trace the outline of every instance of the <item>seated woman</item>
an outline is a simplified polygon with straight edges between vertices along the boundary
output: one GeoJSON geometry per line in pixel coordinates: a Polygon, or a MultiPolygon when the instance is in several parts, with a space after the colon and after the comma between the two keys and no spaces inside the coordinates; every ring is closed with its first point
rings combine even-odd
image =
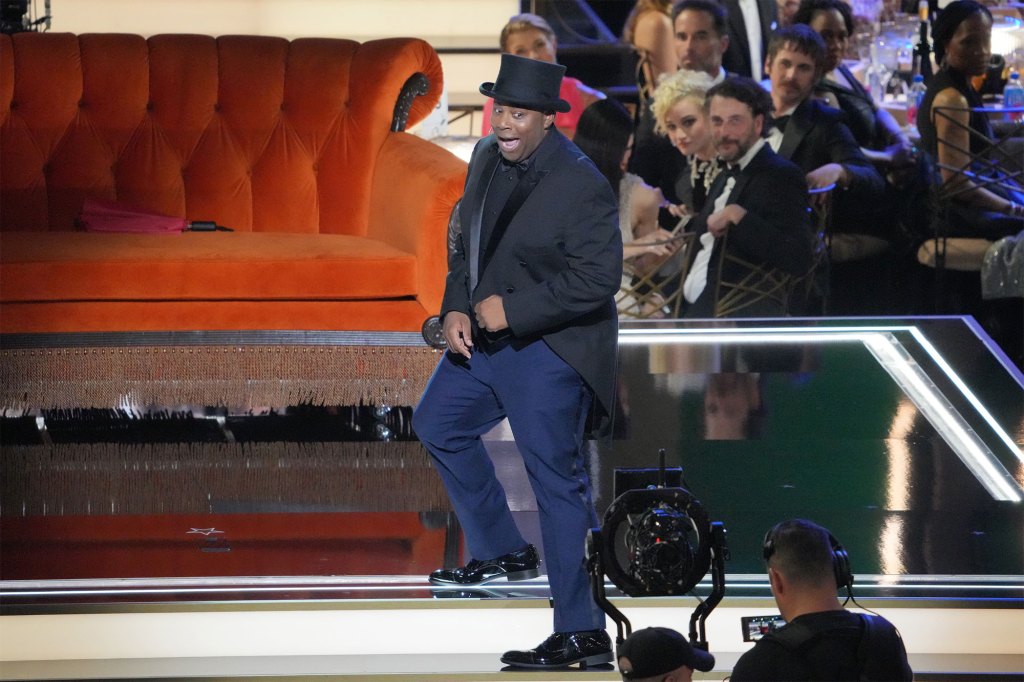
{"type": "Polygon", "coordinates": [[[686,159],[685,170],[675,183],[675,191],[681,202],[685,213],[696,214],[703,208],[708,190],[722,168],[715,151],[711,136],[711,131],[704,105],[705,95],[712,85],[712,78],[704,72],[681,70],[663,79],[655,91],[652,106],[656,122],[656,131],[668,137],[672,145],[686,159]]]}
{"type": "Polygon", "coordinates": [[[918,113],[918,124],[923,148],[938,165],[942,192],[949,194],[947,223],[944,227],[946,236],[973,237],[995,240],[1018,232],[1024,223],[1024,196],[1019,185],[1005,178],[996,184],[982,181],[980,175],[991,177],[999,174],[999,169],[978,160],[990,146],[993,135],[987,115],[971,109],[982,106],[981,98],[970,82],[971,78],[985,73],[989,63],[992,19],[989,9],[974,0],[954,0],[939,13],[932,27],[935,56],[940,68],[931,81],[918,113]],[[974,169],[978,174],[973,178],[957,169],[974,169]]]}
{"type": "Polygon", "coordinates": [[[846,123],[866,156],[874,162],[886,166],[909,166],[913,164],[911,142],[898,123],[887,111],[878,107],[870,94],[843,63],[854,28],[853,16],[849,5],[842,0],[802,0],[793,22],[806,24],[820,35],[828,48],[824,76],[817,86],[817,93],[827,104],[843,111],[847,116],[846,123]]]}
{"type": "MultiPolygon", "coordinates": [[[[501,52],[552,63],[556,63],[557,40],[554,31],[545,19],[535,14],[523,13],[512,17],[502,30],[499,37],[501,52]]],[[[578,121],[584,109],[594,102],[605,98],[604,94],[585,85],[577,79],[566,76],[562,81],[559,97],[570,104],[570,112],[556,113],[555,126],[570,139],[574,137],[578,121]]],[[[490,122],[492,107],[492,100],[488,99],[484,106],[482,114],[482,135],[486,136],[492,132],[490,122]]]]}
{"type": "Polygon", "coordinates": [[[663,317],[664,296],[657,292],[645,295],[633,291],[636,279],[656,271],[675,251],[676,242],[672,233],[658,226],[658,211],[666,203],[660,190],[646,184],[637,176],[625,171],[630,151],[632,118],[623,106],[615,100],[607,99],[596,102],[587,108],[580,117],[574,142],[589,157],[608,180],[619,199],[619,218],[623,244],[624,259],[630,265],[624,270],[621,292],[617,298],[620,314],[631,317],[663,317]]]}

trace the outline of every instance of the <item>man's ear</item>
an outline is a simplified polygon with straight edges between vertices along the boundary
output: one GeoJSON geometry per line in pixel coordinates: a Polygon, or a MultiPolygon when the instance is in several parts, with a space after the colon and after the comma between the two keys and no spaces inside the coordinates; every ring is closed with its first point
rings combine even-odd
{"type": "Polygon", "coordinates": [[[724,54],[728,49],[730,43],[729,34],[723,34],[720,38],[721,52],[724,54]]]}
{"type": "Polygon", "coordinates": [[[775,569],[769,566],[767,570],[770,584],[773,594],[777,596],[784,593],[786,588],[785,581],[782,575],[775,569]]]}
{"type": "Polygon", "coordinates": [[[544,129],[547,130],[553,126],[555,118],[555,113],[544,114],[544,129]]]}

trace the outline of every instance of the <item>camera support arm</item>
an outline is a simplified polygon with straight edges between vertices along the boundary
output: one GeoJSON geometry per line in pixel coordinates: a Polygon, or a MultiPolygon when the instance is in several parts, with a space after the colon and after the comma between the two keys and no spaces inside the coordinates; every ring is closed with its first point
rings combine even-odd
{"type": "Polygon", "coordinates": [[[589,530],[587,541],[587,566],[590,578],[593,597],[596,605],[616,623],[617,630],[616,643],[617,648],[631,633],[631,625],[627,617],[607,599],[604,582],[603,541],[600,527],[589,530]]]}
{"type": "Polygon", "coordinates": [[[709,596],[696,607],[691,615],[690,622],[689,637],[691,645],[708,651],[708,643],[706,638],[705,623],[706,619],[711,612],[721,601],[724,595],[725,561],[729,559],[729,551],[726,542],[726,531],[722,522],[711,522],[711,526],[712,580],[712,590],[709,596]]]}

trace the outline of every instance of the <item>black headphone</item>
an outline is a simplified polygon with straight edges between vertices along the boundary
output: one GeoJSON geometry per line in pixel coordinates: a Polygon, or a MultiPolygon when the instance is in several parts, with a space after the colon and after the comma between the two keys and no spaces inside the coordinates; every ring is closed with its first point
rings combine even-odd
{"type": "MultiPolygon", "coordinates": [[[[828,536],[831,548],[833,568],[837,589],[844,588],[851,592],[854,579],[847,551],[829,531],[828,536]]],[[[775,552],[775,545],[774,528],[767,530],[763,543],[763,558],[766,563],[775,552]]]]}

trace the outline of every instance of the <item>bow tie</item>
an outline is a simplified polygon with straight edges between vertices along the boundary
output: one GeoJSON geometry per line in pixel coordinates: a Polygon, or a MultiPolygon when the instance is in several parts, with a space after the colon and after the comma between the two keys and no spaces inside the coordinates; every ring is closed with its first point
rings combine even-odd
{"type": "Polygon", "coordinates": [[[737,178],[741,171],[740,165],[736,164],[731,165],[726,165],[722,172],[722,174],[726,179],[733,178],[733,179],[737,178]]]}
{"type": "Polygon", "coordinates": [[[507,160],[504,156],[500,156],[500,161],[502,172],[509,172],[515,169],[517,176],[521,178],[528,168],[528,161],[523,161],[515,162],[507,160]]]}
{"type": "Polygon", "coordinates": [[[783,133],[792,115],[786,115],[774,118],[773,123],[774,127],[775,127],[783,133]]]}

